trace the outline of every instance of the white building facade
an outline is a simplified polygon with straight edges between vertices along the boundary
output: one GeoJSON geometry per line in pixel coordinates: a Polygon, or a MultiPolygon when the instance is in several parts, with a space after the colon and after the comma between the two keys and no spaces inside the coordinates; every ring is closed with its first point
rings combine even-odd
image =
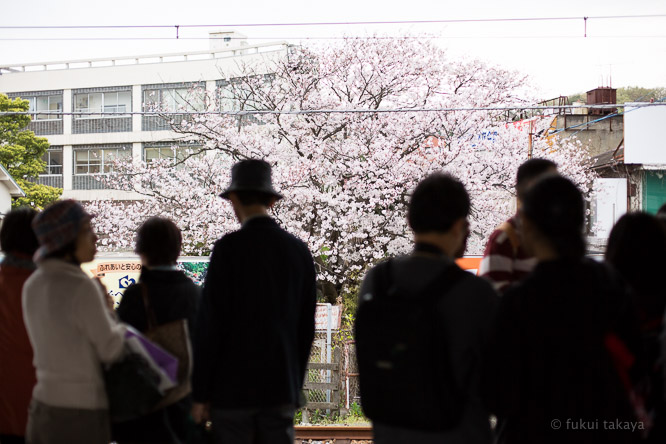
{"type": "Polygon", "coordinates": [[[113,160],[131,158],[137,161],[177,156],[173,148],[183,136],[171,130],[168,121],[159,115],[121,114],[127,112],[139,113],[152,110],[157,106],[190,111],[200,110],[203,105],[200,96],[191,94],[194,89],[205,92],[212,97],[227,84],[241,65],[270,66],[271,61],[285,55],[290,48],[286,42],[248,45],[241,35],[233,32],[210,33],[210,47],[208,51],[58,62],[0,67],[0,91],[12,98],[19,97],[29,100],[33,120],[30,127],[37,135],[47,137],[51,146],[44,159],[47,163],[46,170],[39,178],[39,183],[64,188],[63,197],[85,200],[114,198],[124,200],[139,199],[139,195],[107,189],[99,177],[110,172],[113,160]],[[61,112],[65,114],[40,114],[40,111],[61,112]]]}

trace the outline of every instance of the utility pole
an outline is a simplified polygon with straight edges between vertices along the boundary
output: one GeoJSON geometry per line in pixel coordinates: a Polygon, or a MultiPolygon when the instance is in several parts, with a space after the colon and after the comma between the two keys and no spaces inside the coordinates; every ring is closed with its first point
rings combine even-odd
{"type": "Polygon", "coordinates": [[[529,120],[528,133],[528,159],[532,159],[533,146],[532,148],[533,124],[533,120],[529,120]]]}

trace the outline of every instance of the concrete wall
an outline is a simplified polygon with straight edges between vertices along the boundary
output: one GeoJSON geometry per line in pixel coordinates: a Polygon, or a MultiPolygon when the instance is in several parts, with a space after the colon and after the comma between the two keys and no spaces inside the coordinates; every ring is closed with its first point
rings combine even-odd
{"type": "Polygon", "coordinates": [[[11,208],[12,199],[9,191],[6,187],[3,182],[0,182],[0,215],[4,215],[8,213],[11,208]]]}
{"type": "Polygon", "coordinates": [[[590,156],[595,156],[608,151],[616,149],[624,138],[624,125],[623,116],[614,116],[598,122],[590,123],[601,116],[577,115],[558,116],[556,124],[558,130],[566,129],[559,133],[560,138],[566,138],[570,136],[580,141],[587,150],[590,156]]]}

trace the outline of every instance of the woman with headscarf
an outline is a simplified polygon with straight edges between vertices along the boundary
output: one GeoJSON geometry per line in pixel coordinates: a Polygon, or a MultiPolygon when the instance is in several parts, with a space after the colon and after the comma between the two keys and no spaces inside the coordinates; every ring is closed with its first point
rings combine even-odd
{"type": "Polygon", "coordinates": [[[584,237],[585,207],[582,194],[574,184],[566,178],[554,176],[541,179],[526,193],[521,212],[525,247],[537,258],[538,263],[532,274],[505,294],[500,303],[489,363],[489,404],[502,426],[501,437],[504,443],[621,442],[633,442],[639,440],[646,424],[638,422],[628,395],[625,376],[631,376],[640,371],[641,342],[631,294],[620,278],[607,266],[584,257],[586,247],[584,237]],[[622,363],[628,368],[619,368],[618,354],[628,359],[622,363]]]}
{"type": "Polygon", "coordinates": [[[33,224],[40,246],[35,255],[37,269],[26,282],[23,291],[23,303],[25,323],[33,348],[37,380],[30,407],[26,439],[30,444],[50,444],[73,443],[106,444],[110,441],[110,421],[102,367],[102,363],[109,363],[120,357],[123,351],[125,328],[116,321],[107,302],[101,285],[88,277],[81,268],[81,264],[92,261],[96,252],[96,236],[91,226],[91,217],[76,200],[63,200],[50,205],[34,219],[33,224]]]}
{"type": "Polygon", "coordinates": [[[24,442],[29,404],[36,379],[33,364],[33,354],[24,323],[21,302],[21,293],[25,282],[35,269],[32,257],[38,247],[38,242],[32,229],[31,224],[37,212],[29,208],[20,208],[11,211],[4,219],[0,231],[0,247],[5,255],[0,266],[0,443],[5,444],[20,443],[24,442]]]}

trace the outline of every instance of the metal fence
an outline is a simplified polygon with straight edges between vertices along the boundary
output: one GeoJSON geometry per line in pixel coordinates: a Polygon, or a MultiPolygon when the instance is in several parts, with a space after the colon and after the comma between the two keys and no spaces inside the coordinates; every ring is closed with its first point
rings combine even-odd
{"type": "Polygon", "coordinates": [[[350,410],[354,404],[360,405],[360,394],[358,378],[358,368],[354,341],[336,341],[336,336],[340,332],[333,332],[330,347],[330,360],[329,356],[329,345],[326,332],[317,332],[313,344],[304,386],[307,402],[305,410],[336,410],[343,409],[350,410]]]}

